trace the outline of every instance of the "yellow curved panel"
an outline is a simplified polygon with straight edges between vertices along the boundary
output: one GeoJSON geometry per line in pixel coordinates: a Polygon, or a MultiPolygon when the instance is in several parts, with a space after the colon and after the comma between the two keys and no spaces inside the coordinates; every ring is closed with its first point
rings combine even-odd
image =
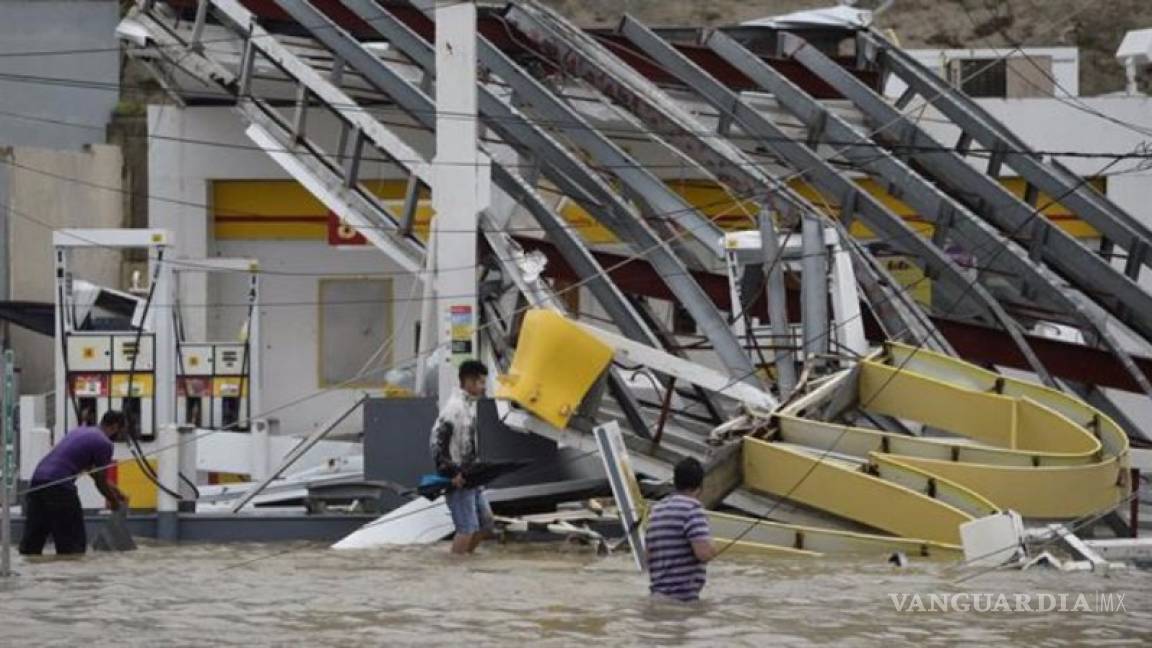
{"type": "Polygon", "coordinates": [[[1053,454],[1058,453],[1074,455],[1093,455],[1101,450],[1101,443],[1084,429],[1059,412],[1044,406],[1029,398],[1023,397],[1016,401],[1017,417],[1016,447],[1020,449],[1042,451],[1053,454]]]}
{"type": "Polygon", "coordinates": [[[770,544],[763,544],[745,540],[734,540],[718,538],[714,542],[716,549],[728,554],[749,556],[748,555],[775,557],[819,557],[823,555],[817,552],[770,544]]]}
{"type": "Polygon", "coordinates": [[[1016,397],[1026,397],[1043,406],[1059,412],[1075,423],[1086,428],[1092,427],[1097,430],[1106,457],[1125,456],[1129,449],[1129,442],[1126,434],[1112,419],[1077,398],[1046,386],[1035,383],[998,375],[955,358],[895,342],[889,342],[885,345],[892,364],[945,381],[966,384],[971,388],[983,391],[997,389],[1001,395],[1016,397]]]}
{"type": "Polygon", "coordinates": [[[921,348],[890,341],[884,344],[892,366],[923,375],[932,377],[958,387],[976,391],[987,392],[994,390],[999,375],[949,356],[937,353],[921,348]]]}
{"type": "MultiPolygon", "coordinates": [[[[745,440],[745,484],[897,535],[940,538],[956,531],[959,523],[1001,509],[1014,509],[1027,518],[1069,519],[1113,509],[1128,493],[1128,438],[1114,421],[1082,401],[1048,387],[998,375],[955,358],[891,342],[883,359],[860,362],[857,398],[861,408],[902,419],[913,420],[969,437],[959,440],[948,437],[915,437],[778,414],[772,442],[745,440]],[[793,448],[800,445],[814,453],[827,453],[828,461],[814,466],[816,456],[793,448]],[[867,462],[864,471],[843,464],[850,456],[867,462]],[[890,519],[893,508],[900,509],[901,520],[890,519]],[[798,488],[788,494],[805,473],[810,473],[798,488]]],[[[845,542],[832,541],[830,550],[843,551],[845,542]]]]}
{"type": "Polygon", "coordinates": [[[864,473],[825,461],[821,462],[815,457],[774,444],[746,437],[743,442],[744,484],[751,488],[801,503],[897,535],[956,545],[960,542],[958,526],[975,518],[954,507],[903,487],[864,473]]]}
{"type": "Polygon", "coordinates": [[[709,511],[707,515],[714,537],[721,543],[738,537],[742,540],[760,545],[797,548],[821,554],[834,553],[885,555],[898,551],[922,557],[949,558],[963,557],[958,546],[919,539],[888,536],[760,520],[738,515],[709,511]]]}
{"type": "Polygon", "coordinates": [[[1077,467],[1025,468],[955,463],[901,456],[901,461],[964,486],[980,494],[1001,508],[1014,510],[1027,518],[1069,519],[1099,512],[1114,507],[1128,494],[1127,473],[1116,459],[1100,463],[1077,467]]]}
{"type": "Polygon", "coordinates": [[[899,484],[956,508],[975,518],[994,514],[1000,512],[999,508],[992,502],[974,491],[935,472],[930,472],[894,456],[877,453],[872,453],[871,458],[878,475],[887,481],[899,484]]]}
{"type": "Polygon", "coordinates": [[[911,419],[991,444],[1009,448],[1014,447],[1015,405],[1013,399],[993,394],[972,391],[914,373],[906,368],[893,367],[870,360],[862,361],[859,382],[859,402],[867,410],[900,418],[911,419]]]}
{"type": "MultiPolygon", "coordinates": [[[[1073,466],[1099,462],[1095,453],[1056,453],[1028,450],[1017,450],[975,445],[965,442],[956,442],[946,438],[913,437],[871,429],[857,428],[840,424],[809,420],[787,415],[778,415],[779,429],[776,439],[821,451],[832,450],[836,453],[865,458],[872,452],[956,462],[1025,467],[1042,466],[1073,466]]],[[[1076,434],[1085,434],[1078,429],[1076,434]]]]}

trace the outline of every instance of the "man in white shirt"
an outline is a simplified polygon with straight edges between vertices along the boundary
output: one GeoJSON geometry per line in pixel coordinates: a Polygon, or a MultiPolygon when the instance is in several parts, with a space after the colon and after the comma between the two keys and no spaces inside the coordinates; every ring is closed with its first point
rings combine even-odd
{"type": "Polygon", "coordinates": [[[493,520],[491,509],[479,485],[469,484],[466,477],[467,471],[477,460],[477,435],[476,408],[477,400],[485,395],[487,368],[478,360],[466,360],[459,367],[459,388],[454,391],[439,414],[431,432],[430,445],[437,473],[452,480],[452,486],[445,495],[455,528],[452,552],[460,555],[473,553],[481,541],[485,532],[492,530],[493,520]]]}

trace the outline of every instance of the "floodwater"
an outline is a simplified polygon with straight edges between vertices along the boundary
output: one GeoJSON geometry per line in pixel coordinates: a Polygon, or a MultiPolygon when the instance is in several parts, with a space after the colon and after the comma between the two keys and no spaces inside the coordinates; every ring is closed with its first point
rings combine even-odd
{"type": "Polygon", "coordinates": [[[461,560],[451,558],[444,543],[428,547],[337,552],[316,544],[173,545],[143,545],[138,551],[121,554],[91,554],[79,560],[15,560],[18,576],[0,584],[0,646],[255,646],[498,645],[567,646],[576,644],[746,646],[785,645],[968,645],[1097,646],[1148,645],[1152,632],[1152,572],[1132,570],[1105,576],[1042,571],[989,573],[960,584],[954,582],[965,573],[946,563],[915,563],[902,569],[878,561],[726,558],[710,567],[704,603],[694,606],[648,601],[645,582],[626,553],[597,558],[588,548],[553,543],[486,545],[477,556],[461,560]],[[1044,593],[1090,596],[1093,611],[897,611],[894,595],[966,593],[1034,596],[1044,593]],[[1121,602],[1124,611],[1099,611],[1097,592],[1121,602]]]}

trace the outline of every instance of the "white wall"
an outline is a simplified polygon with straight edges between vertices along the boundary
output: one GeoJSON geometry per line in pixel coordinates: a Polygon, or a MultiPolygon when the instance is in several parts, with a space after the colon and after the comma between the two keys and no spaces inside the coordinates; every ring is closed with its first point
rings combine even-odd
{"type": "MultiPolygon", "coordinates": [[[[414,353],[413,328],[420,311],[408,300],[412,277],[401,274],[399,267],[374,249],[352,251],[333,248],[321,241],[213,241],[210,232],[210,181],[217,179],[288,179],[287,175],[261,150],[240,148],[252,144],[245,136],[241,120],[228,108],[178,108],[153,106],[149,108],[150,149],[149,154],[150,191],[149,214],[151,226],[172,229],[179,254],[189,257],[218,256],[256,258],[269,274],[261,275],[261,314],[263,410],[279,420],[281,433],[303,434],[315,429],[355,400],[364,389],[322,389],[319,384],[317,337],[319,275],[387,274],[393,281],[392,331],[398,331],[392,361],[408,360],[414,353]],[[232,147],[211,146],[202,142],[229,143],[232,147]],[[410,319],[404,322],[407,306],[413,306],[410,319]]],[[[189,338],[234,338],[244,315],[242,304],[246,302],[246,277],[239,275],[209,280],[186,274],[181,281],[181,297],[189,338]],[[220,308],[195,307],[204,304],[229,304],[220,308]]],[[[386,177],[382,166],[362,170],[363,177],[386,177]]],[[[361,417],[355,416],[338,431],[360,430],[361,417]]],[[[316,123],[310,116],[310,128],[316,123]]]]}
{"type": "MultiPolygon", "coordinates": [[[[1071,152],[1078,157],[1055,155],[1059,161],[1081,176],[1107,176],[1107,193],[1110,199],[1146,224],[1152,227],[1152,186],[1149,182],[1150,159],[1131,159],[1112,164],[1108,157],[1084,157],[1091,153],[1106,154],[1150,153],[1143,144],[1152,132],[1152,97],[1108,96],[1060,100],[1036,98],[1020,99],[978,99],[978,103],[1035,151],[1056,153],[1071,152]]],[[[935,109],[928,108],[920,119],[920,125],[942,145],[954,146],[960,132],[935,109]]],[[[969,159],[976,168],[986,168],[988,158],[974,156],[969,159]]],[[[1005,165],[1001,175],[1014,175],[1014,171],[1005,165]]]]}
{"type": "Polygon", "coordinates": [[[0,145],[30,146],[59,149],[78,149],[87,144],[105,141],[105,129],[119,100],[120,56],[115,31],[120,15],[119,3],[112,0],[40,0],[33,2],[17,0],[0,0],[0,82],[0,145]],[[40,51],[57,51],[52,56],[29,56],[25,54],[40,51]],[[63,83],[43,83],[40,79],[64,79],[63,83]]]}
{"type": "MultiPolygon", "coordinates": [[[[122,161],[119,146],[96,145],[77,150],[56,150],[20,147],[12,149],[2,171],[6,173],[10,263],[11,299],[53,303],[55,290],[52,233],[53,228],[114,228],[123,225],[123,201],[121,178],[122,161]]],[[[12,326],[11,340],[21,372],[21,391],[28,394],[43,393],[54,390],[55,352],[53,339],[12,326]]],[[[120,255],[118,251],[94,249],[73,251],[70,267],[76,278],[114,287],[120,284],[120,255]]]]}

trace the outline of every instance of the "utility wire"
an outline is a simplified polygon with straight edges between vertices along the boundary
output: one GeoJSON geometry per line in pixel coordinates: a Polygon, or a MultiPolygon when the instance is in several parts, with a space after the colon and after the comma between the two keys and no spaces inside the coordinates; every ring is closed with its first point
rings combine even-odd
{"type": "MultiPolygon", "coordinates": [[[[582,283],[583,282],[578,282],[580,283],[575,284],[572,286],[567,287],[566,289],[570,289],[574,288],[582,283]]],[[[969,283],[969,288],[971,288],[972,284],[973,286],[976,280],[974,279],[973,281],[969,283]]],[[[683,232],[680,233],[673,236],[682,236],[683,234],[683,232]]],[[[801,480],[801,483],[807,476],[806,474],[801,480]]],[[[1000,248],[1001,253],[1005,248],[1000,248]]],[[[317,393],[321,393],[327,390],[320,390],[322,391],[317,393]]],[[[751,530],[751,526],[750,528],[744,533],[751,530]]],[[[881,389],[882,389],[888,385],[884,385],[881,389]]],[[[752,524],[754,525],[757,523],[755,522],[752,524]]],[[[878,390],[877,394],[877,396],[879,392],[878,390]]],[[[797,485],[798,487],[799,483],[799,481],[797,485]]],[[[921,280],[922,281],[924,278],[921,279],[921,280]]],[[[827,334],[826,332],[825,334],[827,334]]],[[[742,377],[741,379],[743,379],[742,377]]],[[[902,367],[901,368],[902,370],[902,367]]],[[[875,395],[874,396],[875,398],[875,395]]],[[[810,472],[809,473],[810,475],[810,472]]]]}
{"type": "MultiPolygon", "coordinates": [[[[761,522],[767,519],[783,501],[787,500],[814,472],[835,449],[850,429],[847,425],[840,432],[830,445],[811,463],[805,473],[783,495],[778,497],[768,512],[758,517],[729,544],[719,551],[717,556],[733,546],[750,532],[761,522]]],[[[864,410],[886,389],[924,347],[924,341],[915,345],[908,355],[866,401],[856,406],[857,409],[864,410]]],[[[955,299],[949,311],[955,310],[961,303],[977,282],[979,278],[973,278],[955,299]]],[[[1041,214],[1044,206],[1038,206],[1009,236],[1013,235],[1029,224],[1037,215],[1041,214]]],[[[1056,201],[1077,190],[1086,180],[1082,181],[1052,201],[1056,201]]],[[[999,246],[993,253],[993,258],[1008,250],[1008,246],[999,246]]],[[[916,282],[927,278],[927,274],[916,282]]]]}
{"type": "MultiPolygon", "coordinates": [[[[125,138],[186,144],[208,147],[269,153],[297,153],[298,148],[264,148],[253,144],[151,133],[122,133],[125,138]]],[[[882,148],[891,152],[905,155],[927,153],[955,154],[955,147],[895,142],[883,146],[874,142],[845,141],[822,139],[820,144],[845,150],[860,148],[875,150],[882,148]]],[[[1033,154],[1070,158],[1095,159],[1152,160],[1152,150],[1118,152],[1021,148],[1006,148],[1005,153],[1033,154]]],[[[107,125],[71,121],[4,110],[0,110],[0,116],[27,121],[103,132],[107,132],[107,125]]],[[[485,165],[471,162],[397,158],[384,155],[376,156],[361,154],[361,161],[385,164],[418,164],[432,166],[472,167],[485,165]]],[[[778,143],[808,143],[803,136],[785,137],[733,134],[726,137],[730,140],[745,140],[751,143],[765,142],[778,143]]],[[[658,130],[622,130],[614,136],[611,130],[572,123],[572,127],[607,134],[615,139],[638,135],[657,136],[665,134],[658,130]]],[[[700,165],[682,159],[678,163],[645,162],[643,167],[658,169],[695,169],[700,165]]],[[[374,114],[374,119],[384,125],[403,129],[426,130],[414,124],[387,119],[374,114]]],[[[747,155],[766,158],[770,161],[753,161],[738,163],[733,166],[761,166],[775,159],[773,155],[754,151],[744,151],[747,155]]],[[[604,170],[634,167],[630,164],[607,164],[587,163],[590,168],[604,170]]],[[[501,162],[507,168],[536,170],[537,163],[517,163],[501,162]]],[[[967,157],[990,158],[993,152],[985,148],[967,151],[967,157]]],[[[484,137],[484,141],[491,144],[513,146],[499,138],[484,137]]],[[[548,120],[533,120],[534,124],[549,125],[548,120]]],[[[944,124],[952,124],[945,120],[926,120],[944,124]]],[[[1142,134],[1152,139],[1152,131],[1142,134]]],[[[705,131],[710,135],[715,135],[715,131],[705,131]]]]}

